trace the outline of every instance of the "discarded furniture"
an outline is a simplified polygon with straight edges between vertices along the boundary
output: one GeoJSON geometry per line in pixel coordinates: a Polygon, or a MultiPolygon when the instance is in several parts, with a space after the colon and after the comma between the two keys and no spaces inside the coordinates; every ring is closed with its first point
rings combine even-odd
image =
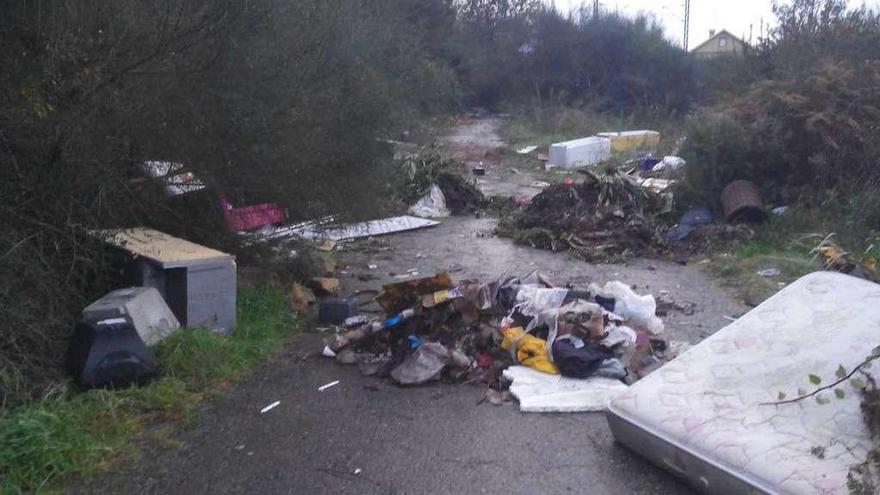
{"type": "Polygon", "coordinates": [[[838,380],[839,367],[849,373],[873,352],[880,330],[880,285],[833,272],[817,272],[799,279],[745,315],[613,398],[606,413],[609,425],[617,441],[688,482],[699,491],[712,494],[769,493],[806,494],[847,494],[847,475],[851,467],[864,461],[875,444],[860,411],[860,395],[847,379],[834,388],[844,393],[840,399],[832,389],[820,393],[822,405],[813,397],[789,403],[778,403],[811,393],[819,387],[810,375],[821,378],[821,385],[829,385],[838,380]],[[819,457],[812,450],[818,446],[823,450],[819,457]]]}
{"type": "Polygon", "coordinates": [[[279,224],[284,221],[285,217],[284,211],[277,203],[264,203],[240,207],[234,207],[225,197],[220,199],[220,205],[223,211],[225,221],[230,230],[237,232],[255,230],[265,226],[279,224]]]}
{"type": "Polygon", "coordinates": [[[634,130],[630,131],[610,132],[597,133],[597,136],[610,139],[611,151],[614,153],[628,154],[635,158],[640,158],[649,153],[656,153],[660,140],[661,136],[659,132],[650,130],[634,130]]]}
{"type": "Polygon", "coordinates": [[[180,328],[180,323],[163,299],[158,290],[153,287],[131,287],[111,291],[85,308],[82,312],[82,318],[86,321],[95,322],[115,318],[129,318],[137,333],[147,346],[153,346],[175,331],[180,328]]]}
{"type": "Polygon", "coordinates": [[[551,144],[549,151],[549,163],[557,167],[569,169],[598,164],[611,158],[611,141],[607,138],[593,136],[586,138],[564,142],[551,144]]]}
{"type": "Polygon", "coordinates": [[[125,253],[127,258],[123,265],[123,280],[126,285],[153,287],[157,289],[181,324],[187,327],[204,327],[227,333],[234,329],[236,310],[236,263],[232,255],[209,248],[148,228],[132,228],[134,229],[110,230],[97,232],[107,243],[125,253]]]}
{"type": "Polygon", "coordinates": [[[85,389],[111,387],[125,387],[134,384],[144,384],[157,376],[158,368],[155,358],[138,335],[130,319],[122,317],[96,321],[78,321],[68,351],[68,364],[78,385],[85,389]]]}

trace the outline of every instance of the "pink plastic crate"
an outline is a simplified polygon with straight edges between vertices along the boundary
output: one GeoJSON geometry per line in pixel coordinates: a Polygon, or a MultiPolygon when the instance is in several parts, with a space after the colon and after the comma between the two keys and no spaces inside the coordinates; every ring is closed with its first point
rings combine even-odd
{"type": "Polygon", "coordinates": [[[235,207],[225,198],[221,198],[221,205],[227,225],[232,231],[246,231],[255,230],[265,226],[281,223],[285,218],[285,214],[282,208],[275,203],[265,203],[241,207],[235,207]]]}

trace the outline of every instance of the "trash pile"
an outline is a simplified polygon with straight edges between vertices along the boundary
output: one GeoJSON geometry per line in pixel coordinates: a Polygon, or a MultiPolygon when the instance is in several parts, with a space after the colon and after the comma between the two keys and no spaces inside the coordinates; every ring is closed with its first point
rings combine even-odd
{"type": "Polygon", "coordinates": [[[585,177],[582,182],[573,181],[550,186],[534,197],[531,202],[515,213],[509,226],[500,228],[498,233],[511,235],[516,240],[536,247],[554,250],[570,250],[587,261],[616,259],[662,247],[665,241],[659,233],[663,226],[657,217],[672,207],[666,198],[639,184],[637,178],[613,169],[602,171],[579,170],[585,177]]]}
{"type": "Polygon", "coordinates": [[[425,218],[443,218],[453,214],[475,213],[485,205],[485,198],[475,184],[464,178],[464,165],[455,161],[443,158],[437,143],[411,152],[401,152],[397,157],[401,172],[392,185],[392,194],[406,204],[412,205],[409,210],[411,214],[425,218]]]}
{"type": "MultiPolygon", "coordinates": [[[[561,385],[569,395],[580,386],[577,380],[602,378],[605,382],[588,384],[608,391],[619,390],[652,372],[687,348],[686,342],[670,342],[663,335],[664,326],[657,312],[688,309],[667,299],[660,311],[653,295],[638,295],[627,285],[618,281],[581,288],[556,286],[540,273],[534,272],[525,277],[511,277],[488,283],[471,280],[453,281],[447,273],[386,285],[374,300],[384,311],[386,317],[370,321],[359,314],[347,316],[334,335],[326,339],[323,354],[343,364],[358,366],[362,374],[369,376],[387,376],[400,385],[415,385],[438,380],[456,383],[481,383],[488,386],[487,398],[493,402],[509,400],[502,374],[509,379],[522,379],[528,392],[547,394],[548,390],[561,385]]],[[[556,409],[553,401],[530,410],[594,410],[575,407],[556,409]]],[[[524,410],[529,399],[518,396],[515,382],[510,391],[519,398],[524,410]]],[[[579,389],[577,397],[590,396],[579,389]]]]}

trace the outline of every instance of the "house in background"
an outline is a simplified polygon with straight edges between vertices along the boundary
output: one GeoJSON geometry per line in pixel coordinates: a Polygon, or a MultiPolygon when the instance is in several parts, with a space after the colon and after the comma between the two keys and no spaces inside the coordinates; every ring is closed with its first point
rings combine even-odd
{"type": "Polygon", "coordinates": [[[725,30],[722,30],[716,34],[714,30],[711,30],[709,39],[690,51],[696,58],[705,59],[714,58],[724,56],[742,56],[748,48],[748,45],[743,41],[725,30]]]}

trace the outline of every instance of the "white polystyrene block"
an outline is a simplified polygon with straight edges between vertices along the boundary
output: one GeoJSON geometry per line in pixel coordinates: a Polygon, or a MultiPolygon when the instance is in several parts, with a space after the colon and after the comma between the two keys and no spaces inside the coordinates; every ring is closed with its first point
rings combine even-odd
{"type": "Polygon", "coordinates": [[[568,169],[587,166],[595,165],[611,158],[611,141],[607,138],[593,136],[586,138],[551,144],[549,151],[549,163],[555,166],[568,169]]]}

